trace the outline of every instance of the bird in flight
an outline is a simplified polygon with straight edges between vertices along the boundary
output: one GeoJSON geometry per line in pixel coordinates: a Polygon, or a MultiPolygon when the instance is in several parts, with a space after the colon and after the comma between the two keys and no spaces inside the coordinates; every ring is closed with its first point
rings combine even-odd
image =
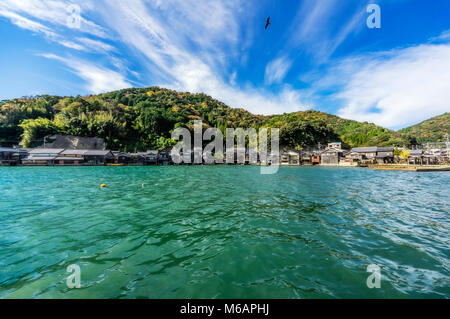
{"type": "Polygon", "coordinates": [[[270,22],[270,15],[267,19],[265,27],[265,29],[266,31],[268,27],[271,23],[270,22]]]}

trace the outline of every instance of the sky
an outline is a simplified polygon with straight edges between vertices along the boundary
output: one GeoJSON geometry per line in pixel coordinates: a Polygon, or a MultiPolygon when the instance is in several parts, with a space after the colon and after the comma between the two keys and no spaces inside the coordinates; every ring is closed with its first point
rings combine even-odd
{"type": "Polygon", "coordinates": [[[360,121],[367,121],[393,129],[399,129],[450,111],[450,0],[346,0],[126,0],[47,0],[0,0],[0,100],[40,94],[69,95],[95,94],[124,88],[158,86],[195,93],[205,93],[233,107],[240,107],[256,114],[276,114],[313,109],[360,121]],[[367,8],[372,3],[380,7],[380,28],[369,28],[367,22],[373,18],[367,8]],[[264,29],[268,15],[272,23],[264,29]]]}

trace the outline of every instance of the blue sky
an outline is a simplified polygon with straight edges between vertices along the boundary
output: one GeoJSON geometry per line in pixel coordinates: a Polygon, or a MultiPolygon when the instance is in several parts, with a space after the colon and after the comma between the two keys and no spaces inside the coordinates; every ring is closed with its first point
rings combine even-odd
{"type": "Polygon", "coordinates": [[[398,129],[450,110],[450,0],[382,0],[374,1],[352,0],[304,0],[300,1],[252,0],[147,0],[83,0],[78,1],[0,0],[0,37],[2,45],[0,52],[0,99],[42,94],[71,95],[99,93],[132,86],[143,87],[156,85],[184,91],[207,93],[233,107],[241,107],[258,114],[275,114],[310,109],[320,110],[355,120],[374,122],[389,128],[398,129]],[[381,29],[369,29],[365,23],[369,14],[366,9],[371,2],[381,7],[381,29]],[[271,16],[272,24],[264,31],[266,17],[271,16]],[[80,12],[79,19],[70,18],[78,8],[80,12]]]}

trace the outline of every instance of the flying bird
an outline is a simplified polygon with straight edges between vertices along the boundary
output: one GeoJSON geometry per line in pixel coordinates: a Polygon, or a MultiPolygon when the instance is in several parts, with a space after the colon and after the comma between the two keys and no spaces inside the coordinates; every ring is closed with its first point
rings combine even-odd
{"type": "Polygon", "coordinates": [[[265,27],[265,29],[266,31],[268,27],[271,23],[270,22],[270,15],[267,19],[265,27]]]}

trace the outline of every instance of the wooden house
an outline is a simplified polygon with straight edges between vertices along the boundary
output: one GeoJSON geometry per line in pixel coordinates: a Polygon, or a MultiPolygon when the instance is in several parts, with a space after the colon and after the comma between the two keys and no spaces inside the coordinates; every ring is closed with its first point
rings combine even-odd
{"type": "Polygon", "coordinates": [[[159,151],[155,150],[148,150],[148,151],[144,153],[144,165],[157,165],[158,163],[158,161],[159,151]]]}
{"type": "Polygon", "coordinates": [[[289,152],[285,151],[283,151],[281,152],[280,161],[280,165],[289,165],[289,152]]]}
{"type": "Polygon", "coordinates": [[[348,151],[343,150],[339,147],[340,148],[329,148],[324,151],[320,154],[320,164],[323,165],[339,165],[339,163],[345,159],[345,155],[348,151]]]}
{"type": "Polygon", "coordinates": [[[108,163],[113,163],[114,161],[114,156],[110,150],[87,150],[83,155],[84,161],[86,164],[91,165],[105,165],[108,163]]]}
{"type": "Polygon", "coordinates": [[[319,165],[320,163],[320,155],[317,153],[313,153],[311,156],[311,165],[319,165]]]}
{"type": "Polygon", "coordinates": [[[114,164],[123,165],[127,165],[131,163],[132,161],[132,157],[130,153],[115,151],[112,152],[112,153],[114,157],[114,164]]]}
{"type": "Polygon", "coordinates": [[[67,149],[60,153],[55,159],[55,164],[58,165],[79,165],[85,161],[85,160],[84,156],[87,151],[88,150],[79,150],[67,149]]]}
{"type": "Polygon", "coordinates": [[[320,165],[338,165],[339,163],[339,154],[341,150],[333,148],[331,148],[322,152],[320,156],[320,165]]]}
{"type": "Polygon", "coordinates": [[[21,163],[22,159],[26,158],[28,154],[28,151],[23,149],[9,148],[1,148],[0,146],[0,165],[13,166],[17,165],[21,163]]]}
{"type": "Polygon", "coordinates": [[[159,151],[158,158],[158,163],[162,165],[169,165],[173,164],[173,163],[171,159],[170,150],[168,149],[169,150],[164,150],[160,152],[159,151]]]}
{"type": "Polygon", "coordinates": [[[41,148],[37,148],[35,149],[31,149],[28,153],[29,155],[22,160],[22,163],[28,165],[53,165],[55,164],[55,160],[64,149],[41,148]]]}
{"type": "Polygon", "coordinates": [[[394,163],[394,147],[360,147],[358,148],[353,148],[350,152],[355,152],[361,154],[361,161],[381,164],[386,163],[394,163]]]}

